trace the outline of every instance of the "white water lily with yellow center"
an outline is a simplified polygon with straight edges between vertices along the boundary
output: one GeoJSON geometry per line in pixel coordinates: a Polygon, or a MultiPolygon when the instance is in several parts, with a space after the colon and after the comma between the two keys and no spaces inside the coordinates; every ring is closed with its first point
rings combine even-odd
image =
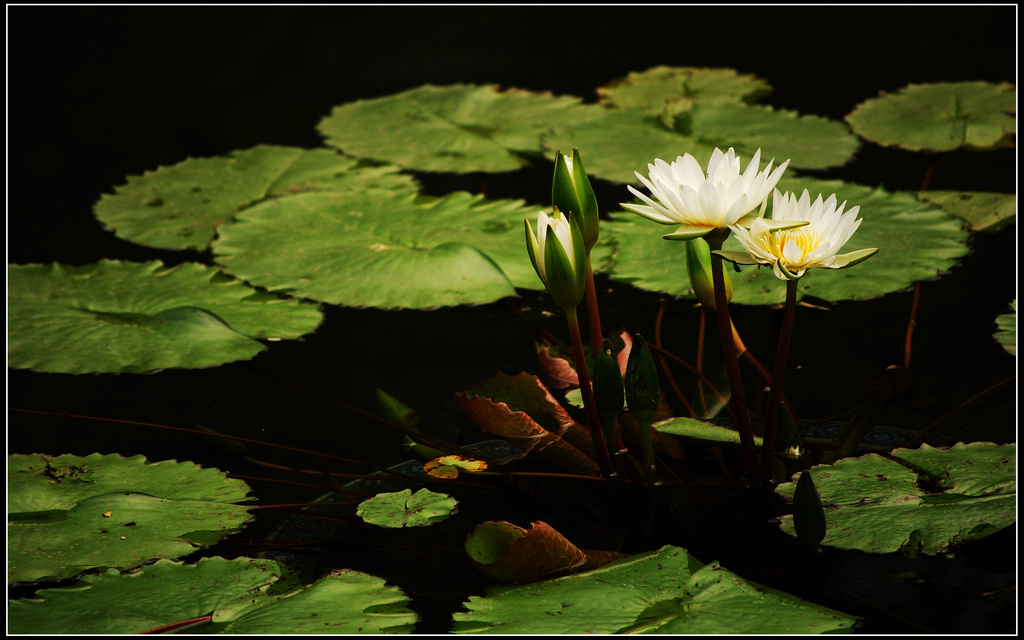
{"type": "Polygon", "coordinates": [[[649,179],[635,171],[635,174],[651,193],[651,198],[630,185],[628,189],[646,205],[620,203],[624,208],[658,223],[680,225],[676,231],[663,237],[675,240],[689,240],[706,235],[715,229],[726,228],[737,224],[760,208],[762,214],[768,198],[788,165],[789,159],[772,171],[773,159],[764,170],[760,170],[760,148],[752,157],[745,170],[741,170],[741,162],[731,147],[724,153],[717,148],[713,151],[706,173],[695,158],[687,153],[670,164],[660,159],[648,165],[649,179]]]}
{"type": "Polygon", "coordinates": [[[806,221],[806,226],[773,231],[768,222],[761,218],[754,219],[748,229],[738,225],[730,227],[747,253],[720,251],[722,257],[738,264],[758,264],[771,265],[777,278],[788,280],[800,278],[810,268],[841,269],[859,263],[877,252],[877,248],[865,249],[845,254],[837,254],[860,226],[862,219],[858,219],[859,206],[854,206],[844,212],[846,201],[837,206],[837,199],[834,193],[825,199],[820,195],[812,202],[806,189],[799,198],[793,193],[782,194],[776,189],[773,196],[772,223],[806,221]]]}

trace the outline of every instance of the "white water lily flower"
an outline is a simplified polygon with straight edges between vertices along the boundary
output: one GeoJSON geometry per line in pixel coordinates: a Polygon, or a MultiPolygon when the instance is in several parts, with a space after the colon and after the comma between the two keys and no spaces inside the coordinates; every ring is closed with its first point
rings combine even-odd
{"type": "Polygon", "coordinates": [[[686,240],[702,236],[717,228],[729,227],[764,205],[788,164],[789,159],[772,171],[773,159],[760,173],[760,148],[753,156],[745,171],[741,171],[741,162],[731,147],[724,153],[716,148],[712,154],[706,174],[694,157],[687,153],[669,164],[659,158],[649,165],[650,178],[634,173],[650,191],[653,198],[643,194],[630,185],[629,191],[647,204],[643,205],[621,204],[624,208],[659,223],[683,225],[665,238],[686,240]]]}
{"type": "Polygon", "coordinates": [[[878,249],[866,249],[842,255],[836,255],[859,227],[863,219],[856,218],[860,206],[855,206],[844,212],[846,201],[837,207],[837,199],[834,193],[823,201],[821,194],[812,204],[806,189],[798,199],[793,193],[782,194],[776,189],[773,196],[772,221],[806,221],[807,225],[796,228],[772,231],[768,222],[760,218],[754,219],[748,230],[738,225],[730,227],[752,260],[739,262],[771,265],[777,278],[793,280],[800,277],[810,268],[844,268],[863,261],[878,251],[878,249]]]}
{"type": "Polygon", "coordinates": [[[575,308],[583,299],[585,292],[586,255],[581,230],[573,224],[570,217],[561,213],[556,207],[550,217],[546,212],[540,212],[537,219],[537,231],[535,235],[528,219],[524,220],[526,229],[526,235],[528,252],[536,271],[557,305],[563,308],[575,308]]]}

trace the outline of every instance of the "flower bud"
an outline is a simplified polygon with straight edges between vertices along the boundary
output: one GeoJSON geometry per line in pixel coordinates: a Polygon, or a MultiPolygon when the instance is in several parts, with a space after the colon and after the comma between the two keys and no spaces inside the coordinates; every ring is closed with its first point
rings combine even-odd
{"type": "Polygon", "coordinates": [[[524,220],[526,229],[527,247],[533,266],[556,304],[563,309],[575,309],[583,299],[585,291],[586,257],[582,236],[579,229],[568,216],[562,215],[557,207],[550,217],[544,212],[540,212],[537,220],[537,231],[535,235],[528,219],[524,220]]]}
{"type": "Polygon", "coordinates": [[[552,201],[554,206],[564,213],[570,213],[575,224],[580,228],[584,241],[585,251],[589,253],[599,238],[599,214],[596,196],[579,156],[578,149],[573,148],[571,159],[559,152],[556,158],[552,189],[552,201]]]}
{"type": "MultiPolygon", "coordinates": [[[[686,250],[687,266],[692,287],[697,298],[704,306],[717,311],[712,275],[710,246],[704,238],[699,237],[686,241],[686,250]]],[[[732,286],[728,271],[723,269],[723,276],[726,293],[726,300],[731,301],[733,294],[732,286]]]]}

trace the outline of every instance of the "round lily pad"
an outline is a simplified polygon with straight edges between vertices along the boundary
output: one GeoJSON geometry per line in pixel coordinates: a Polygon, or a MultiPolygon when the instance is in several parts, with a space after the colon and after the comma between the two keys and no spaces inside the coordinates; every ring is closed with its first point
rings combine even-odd
{"type": "Polygon", "coordinates": [[[688,111],[674,115],[671,126],[667,126],[663,118],[644,106],[605,110],[600,118],[583,120],[571,126],[565,134],[555,133],[545,137],[545,148],[552,150],[577,147],[587,160],[587,171],[592,176],[619,183],[639,184],[634,171],[646,175],[648,165],[658,158],[670,162],[685,153],[691,154],[703,164],[716,148],[723,150],[732,147],[745,162],[760,148],[764,162],[774,158],[776,167],[789,158],[791,168],[818,169],[842,165],[850,160],[860,144],[844,124],[819,117],[738,102],[710,103],[697,101],[688,111]]]}
{"type": "Polygon", "coordinates": [[[410,488],[398,492],[388,493],[380,493],[359,504],[356,514],[369,524],[390,528],[427,526],[447,519],[455,509],[458,501],[446,494],[433,492],[427,489],[421,489],[414,494],[410,488]]]}
{"type": "MultiPolygon", "coordinates": [[[[487,303],[515,294],[515,287],[538,289],[544,288],[530,261],[523,236],[523,220],[540,210],[512,200],[490,200],[458,191],[443,198],[400,196],[375,190],[359,194],[311,193],[267,201],[243,212],[236,223],[224,229],[214,245],[217,261],[233,274],[259,286],[333,304],[386,308],[422,308],[487,303]]],[[[595,253],[607,255],[608,249],[595,249],[595,253]]]]}
{"type": "MultiPolygon", "coordinates": [[[[847,207],[860,206],[858,217],[864,221],[841,252],[878,247],[880,252],[863,262],[844,270],[813,270],[800,279],[798,293],[832,301],[872,298],[909,287],[916,281],[935,277],[953,267],[958,259],[967,253],[967,233],[958,219],[939,208],[920,201],[910,192],[889,192],[848,183],[784,176],[778,185],[778,190],[798,193],[807,188],[812,195],[836,193],[839,202],[847,201],[847,207]]],[[[630,283],[640,288],[682,296],[691,296],[684,243],[661,238],[674,227],[655,224],[633,214],[615,213],[609,227],[619,243],[619,251],[610,270],[613,279],[630,283]]],[[[786,284],[774,276],[771,269],[746,266],[739,273],[729,270],[734,293],[733,302],[739,304],[780,304],[785,300],[786,284]]],[[[722,247],[726,250],[743,251],[738,241],[731,236],[722,247]]]]}
{"type": "Polygon", "coordinates": [[[127,570],[155,558],[172,558],[187,555],[200,546],[215,543],[225,535],[240,528],[250,518],[249,507],[236,503],[248,500],[249,487],[240,480],[228,479],[223,471],[202,468],[193,463],[170,461],[148,463],[143,456],[124,457],[118,454],[86,456],[11,455],[8,459],[8,582],[53,580],[72,577],[88,569],[110,567],[127,570]]]}
{"type": "Polygon", "coordinates": [[[884,146],[896,146],[915,151],[949,151],[962,148],[984,150],[1012,144],[1015,133],[1015,111],[1016,107],[1015,86],[1009,83],[956,82],[952,83],[912,84],[892,94],[885,94],[861,103],[846,118],[853,131],[863,137],[884,146]]]}
{"type": "Polygon", "coordinates": [[[292,339],[315,330],[323,318],[316,305],[257,292],[238,281],[224,277],[219,270],[191,262],[167,268],[161,262],[133,263],[106,260],[80,268],[62,265],[8,265],[8,366],[57,373],[137,373],[167,368],[200,368],[251,358],[266,348],[258,339],[292,339]]]}
{"type": "Polygon", "coordinates": [[[939,191],[925,191],[917,193],[919,199],[933,204],[966,221],[973,231],[995,232],[1015,222],[1016,216],[1016,194],[984,192],[939,191]]]}
{"type": "Polygon", "coordinates": [[[394,166],[371,166],[330,149],[305,150],[300,148],[262,145],[250,149],[236,151],[220,157],[194,158],[138,176],[129,176],[126,184],[116,188],[114,194],[104,194],[93,210],[104,226],[122,238],[138,244],[168,249],[206,249],[221,225],[231,221],[238,211],[262,199],[312,191],[344,191],[379,188],[415,193],[418,187],[412,178],[398,173],[399,168],[394,166]]]}
{"type": "MultiPolygon", "coordinates": [[[[969,540],[982,538],[1015,523],[1015,445],[999,445],[992,443],[957,444],[950,449],[936,449],[924,444],[918,449],[895,449],[888,458],[875,454],[841,460],[832,465],[819,465],[803,473],[811,473],[825,509],[827,531],[821,544],[876,553],[902,552],[908,555],[940,553],[969,540]]],[[[787,498],[793,498],[797,482],[789,482],[778,487],[777,492],[787,498]]],[[[781,529],[795,536],[792,516],[782,516],[781,529]]]]}
{"type": "Polygon", "coordinates": [[[477,171],[498,172],[515,170],[529,163],[525,156],[542,154],[541,138],[560,123],[577,121],[598,113],[600,109],[592,105],[584,106],[579,98],[513,89],[502,91],[492,84],[483,86],[458,84],[447,86],[427,85],[393,95],[347,103],[336,107],[317,127],[328,144],[339,148],[349,155],[380,160],[418,171],[464,173],[477,171]]]}
{"type": "Polygon", "coordinates": [[[642,72],[634,72],[597,90],[601,103],[613,107],[642,107],[661,113],[667,103],[686,100],[716,103],[727,102],[750,102],[769,93],[771,88],[767,81],[751,75],[742,75],[731,69],[658,66],[642,72]]]}

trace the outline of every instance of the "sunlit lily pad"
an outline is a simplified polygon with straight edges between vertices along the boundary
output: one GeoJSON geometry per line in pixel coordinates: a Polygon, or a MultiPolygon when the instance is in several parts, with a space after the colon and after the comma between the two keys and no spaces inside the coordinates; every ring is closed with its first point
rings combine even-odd
{"type": "Polygon", "coordinates": [[[1014,356],[1016,355],[1016,299],[1011,304],[1012,313],[1002,314],[996,317],[996,322],[998,329],[995,335],[996,340],[1002,345],[1007,352],[1014,356]]]}
{"type": "MultiPolygon", "coordinates": [[[[677,437],[685,441],[707,445],[724,446],[740,446],[740,437],[738,431],[698,419],[682,417],[678,417],[651,425],[659,432],[677,437]]],[[[760,447],[762,443],[762,438],[754,437],[755,446],[760,447]]]]}
{"type": "Polygon", "coordinates": [[[909,150],[948,151],[961,148],[976,149],[992,149],[1012,143],[1015,132],[1015,86],[1009,83],[958,82],[954,83],[912,84],[893,94],[884,94],[861,103],[845,118],[856,134],[884,146],[898,146],[909,150]]]}
{"type": "MultiPolygon", "coordinates": [[[[848,183],[784,176],[777,186],[780,190],[798,192],[808,189],[813,199],[819,192],[826,196],[836,192],[839,201],[847,201],[847,208],[860,205],[861,226],[843,249],[844,253],[866,248],[880,248],[879,252],[864,262],[843,270],[814,269],[800,280],[798,293],[832,301],[872,298],[906,288],[919,280],[933,278],[949,270],[968,250],[966,243],[968,235],[961,221],[939,208],[920,201],[910,192],[889,192],[848,183]]],[[[613,279],[630,283],[640,288],[682,296],[692,295],[686,268],[684,243],[661,239],[672,227],[653,223],[633,214],[615,213],[609,226],[619,242],[619,251],[610,270],[613,279]]],[[[739,304],[780,304],[785,300],[786,286],[770,269],[747,266],[738,273],[730,271],[734,294],[733,302],[739,304]]],[[[743,247],[731,236],[724,245],[725,250],[740,251],[743,247]]]]}
{"type": "Polygon", "coordinates": [[[642,107],[661,114],[667,103],[696,102],[718,103],[743,101],[750,102],[769,93],[772,89],[766,81],[751,75],[742,75],[731,69],[658,66],[642,72],[634,72],[597,90],[601,103],[615,108],[642,107]]]}
{"type": "Polygon", "coordinates": [[[545,147],[550,150],[578,147],[590,175],[614,182],[638,184],[634,171],[647,175],[647,166],[659,157],[669,163],[687,152],[705,164],[715,148],[734,148],[741,159],[748,160],[760,147],[764,163],[774,158],[776,166],[789,158],[792,168],[818,169],[842,165],[849,161],[859,146],[859,142],[842,123],[818,117],[737,102],[717,104],[698,102],[688,111],[675,117],[673,129],[667,128],[661,117],[642,107],[607,110],[600,119],[587,119],[575,125],[564,135],[554,133],[545,138],[545,147]]]}
{"type": "Polygon", "coordinates": [[[316,305],[264,294],[220,274],[219,270],[192,262],[166,268],[161,262],[131,263],[105,260],[82,268],[62,265],[8,265],[8,366],[57,373],[136,373],[168,368],[200,368],[251,358],[266,348],[258,339],[292,339],[315,330],[323,318],[316,305]]]}
{"type": "MultiPolygon", "coordinates": [[[[810,470],[825,509],[826,525],[825,545],[876,553],[902,552],[908,555],[941,553],[967,541],[984,537],[1015,523],[1015,444],[972,443],[957,445],[949,449],[936,449],[924,444],[918,449],[895,449],[888,458],[875,454],[841,460],[832,465],[818,465],[810,470]]],[[[797,482],[789,482],[778,487],[779,494],[792,499],[797,482]]],[[[792,516],[782,516],[782,531],[795,535],[792,516]]]]}
{"type": "Polygon", "coordinates": [[[194,566],[162,560],[139,571],[121,574],[112,570],[100,575],[86,575],[73,587],[40,590],[35,598],[10,601],[8,612],[9,631],[21,634],[133,634],[154,630],[185,621],[208,618],[205,625],[194,630],[209,633],[280,635],[284,634],[345,633],[398,633],[411,631],[418,616],[407,608],[408,599],[399,589],[385,585],[381,578],[345,569],[332,572],[308,587],[286,588],[279,565],[275,561],[244,558],[229,560],[216,557],[202,559],[194,566]]]}
{"type": "MultiPolygon", "coordinates": [[[[266,201],[243,212],[236,223],[223,229],[214,247],[218,262],[234,275],[269,289],[335,304],[387,308],[422,308],[487,303],[515,294],[515,288],[543,289],[526,251],[523,219],[536,216],[540,208],[528,206],[521,201],[491,200],[459,191],[442,198],[397,196],[379,191],[358,194],[312,193],[266,201]]],[[[596,266],[612,252],[610,246],[599,244],[594,250],[596,266]]]]}
{"type": "Polygon", "coordinates": [[[828,609],[743,579],[715,563],[704,565],[682,548],[667,546],[659,550],[624,558],[590,571],[530,584],[488,588],[486,597],[473,596],[464,605],[468,611],[455,613],[453,631],[459,633],[536,634],[609,634],[642,633],[707,634],[795,634],[849,631],[858,618],[828,609]]]}
{"type": "Polygon", "coordinates": [[[992,232],[999,230],[1015,222],[1016,212],[1016,194],[983,192],[935,191],[918,192],[918,198],[941,207],[950,213],[966,221],[972,230],[992,232]]]}
{"type": "Polygon", "coordinates": [[[414,494],[410,488],[398,492],[380,493],[360,504],[357,509],[357,514],[365,522],[383,527],[394,528],[426,526],[446,520],[455,509],[458,501],[446,494],[434,492],[427,489],[421,489],[414,494]]]}
{"type": "Polygon", "coordinates": [[[410,176],[400,175],[396,166],[369,166],[354,158],[343,156],[331,149],[312,149],[262,145],[212,158],[191,158],[169,167],[162,167],[141,176],[129,176],[126,184],[116,188],[114,194],[104,194],[94,209],[97,218],[119,237],[139,244],[168,249],[205,249],[213,239],[219,227],[233,219],[238,211],[262,199],[312,191],[347,191],[379,188],[414,193],[418,187],[410,176]]]}
{"type": "Polygon", "coordinates": [[[221,470],[201,468],[194,463],[170,461],[148,463],[143,456],[123,457],[118,454],[86,456],[11,455],[8,459],[8,582],[66,579],[93,568],[133,568],[155,558],[172,558],[187,555],[202,545],[212,544],[250,520],[249,507],[236,503],[248,500],[249,487],[240,480],[228,479],[221,470]]]}
{"type": "Polygon", "coordinates": [[[541,137],[563,122],[577,122],[597,115],[601,110],[595,106],[583,106],[580,98],[512,89],[502,91],[492,84],[484,86],[458,84],[447,86],[427,85],[392,95],[338,105],[317,127],[328,143],[353,156],[376,159],[419,171],[464,173],[471,172],[501,172],[515,170],[529,163],[526,157],[542,155],[541,137]]]}

